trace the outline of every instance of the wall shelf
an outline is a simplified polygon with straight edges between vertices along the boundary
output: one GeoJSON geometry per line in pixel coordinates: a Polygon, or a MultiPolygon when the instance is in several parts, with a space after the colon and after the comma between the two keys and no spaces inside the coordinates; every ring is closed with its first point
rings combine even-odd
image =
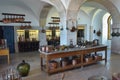
{"type": "Polygon", "coordinates": [[[1,22],[2,22],[6,24],[7,23],[31,23],[31,21],[25,21],[25,17],[24,19],[25,15],[26,14],[21,14],[9,13],[3,13],[1,14],[5,17],[1,20],[0,21],[1,22]]]}
{"type": "MultiPolygon", "coordinates": [[[[31,23],[31,21],[19,21],[17,22],[13,22],[16,23],[31,23]]],[[[3,22],[1,19],[0,22],[3,22]]]]}
{"type": "Polygon", "coordinates": [[[25,16],[25,14],[20,14],[8,13],[2,13],[2,15],[9,15],[20,16],[25,16]]]}
{"type": "Polygon", "coordinates": [[[60,17],[50,17],[53,19],[60,19],[60,17]]]}
{"type": "Polygon", "coordinates": [[[52,22],[47,23],[50,24],[54,24],[58,25],[60,23],[52,22]]]}

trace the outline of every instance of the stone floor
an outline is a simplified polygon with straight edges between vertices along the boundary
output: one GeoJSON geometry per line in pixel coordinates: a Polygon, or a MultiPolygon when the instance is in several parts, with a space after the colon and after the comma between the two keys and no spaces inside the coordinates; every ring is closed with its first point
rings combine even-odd
{"type": "Polygon", "coordinates": [[[34,52],[20,53],[11,54],[10,56],[11,62],[9,66],[7,63],[6,57],[0,57],[0,72],[1,72],[6,69],[11,67],[15,67],[15,69],[17,65],[23,61],[21,60],[25,60],[28,64],[29,62],[31,69],[30,67],[30,72],[28,76],[26,77],[22,77],[22,80],[61,80],[63,74],[65,74],[64,79],[65,80],[88,80],[89,77],[95,75],[103,75],[109,78],[108,80],[111,80],[111,76],[113,73],[117,73],[120,72],[120,65],[119,63],[120,59],[120,55],[116,54],[111,54],[110,50],[108,50],[108,61],[106,65],[105,66],[104,61],[97,63],[93,65],[86,66],[82,68],[78,68],[76,69],[70,70],[63,72],[58,73],[50,75],[49,75],[46,73],[40,70],[40,61],[39,54],[41,53],[37,52],[34,52]]]}

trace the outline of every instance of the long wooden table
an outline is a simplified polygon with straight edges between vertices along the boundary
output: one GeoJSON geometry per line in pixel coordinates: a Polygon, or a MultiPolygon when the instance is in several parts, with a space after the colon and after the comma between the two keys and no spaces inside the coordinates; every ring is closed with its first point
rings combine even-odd
{"type": "Polygon", "coordinates": [[[105,65],[107,61],[107,46],[103,45],[99,45],[99,46],[88,47],[86,48],[78,48],[70,49],[66,51],[59,51],[47,53],[45,52],[40,52],[40,60],[41,60],[40,64],[41,70],[43,70],[47,72],[48,73],[53,73],[66,70],[69,69],[75,68],[78,67],[82,67],[86,65],[95,63],[99,61],[106,60],[105,61],[105,65]],[[59,67],[53,70],[50,70],[49,67],[49,61],[52,60],[59,58],[62,58],[72,56],[76,56],[76,55],[81,57],[81,62],[79,64],[66,66],[67,67],[59,67]],[[91,62],[85,63],[84,60],[84,55],[87,54],[95,53],[95,54],[100,51],[104,51],[105,55],[105,57],[100,60],[98,60],[98,61],[94,60],[91,62]]]}
{"type": "Polygon", "coordinates": [[[2,48],[4,49],[0,49],[0,56],[7,56],[8,65],[10,62],[9,53],[9,49],[7,48],[2,48]]]}

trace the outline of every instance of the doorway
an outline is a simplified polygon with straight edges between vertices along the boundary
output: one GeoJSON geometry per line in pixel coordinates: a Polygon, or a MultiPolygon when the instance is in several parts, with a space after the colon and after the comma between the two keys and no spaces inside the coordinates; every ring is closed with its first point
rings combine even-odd
{"type": "Polygon", "coordinates": [[[85,28],[84,30],[85,27],[82,25],[80,26],[78,26],[77,37],[77,43],[78,45],[80,41],[81,43],[82,39],[83,41],[85,36],[84,37],[85,33],[84,35],[85,32],[85,28]]]}
{"type": "Polygon", "coordinates": [[[9,52],[12,53],[16,52],[15,51],[14,42],[14,26],[0,26],[1,36],[0,34],[0,39],[6,39],[7,41],[7,47],[9,48],[9,52]]]}

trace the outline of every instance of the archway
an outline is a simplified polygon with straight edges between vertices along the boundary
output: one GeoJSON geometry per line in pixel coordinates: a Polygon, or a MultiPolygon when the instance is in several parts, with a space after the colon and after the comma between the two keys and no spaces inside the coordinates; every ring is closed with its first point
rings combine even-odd
{"type": "Polygon", "coordinates": [[[108,46],[108,48],[111,48],[111,39],[108,39],[109,36],[111,36],[109,35],[111,32],[109,29],[111,29],[111,27],[110,26],[112,25],[110,23],[108,23],[108,19],[111,19],[109,18],[110,17],[110,14],[109,13],[107,13],[103,16],[102,25],[103,25],[103,29],[102,30],[103,33],[105,33],[102,35],[102,43],[108,46]],[[109,36],[108,36],[109,35],[109,36]]]}

